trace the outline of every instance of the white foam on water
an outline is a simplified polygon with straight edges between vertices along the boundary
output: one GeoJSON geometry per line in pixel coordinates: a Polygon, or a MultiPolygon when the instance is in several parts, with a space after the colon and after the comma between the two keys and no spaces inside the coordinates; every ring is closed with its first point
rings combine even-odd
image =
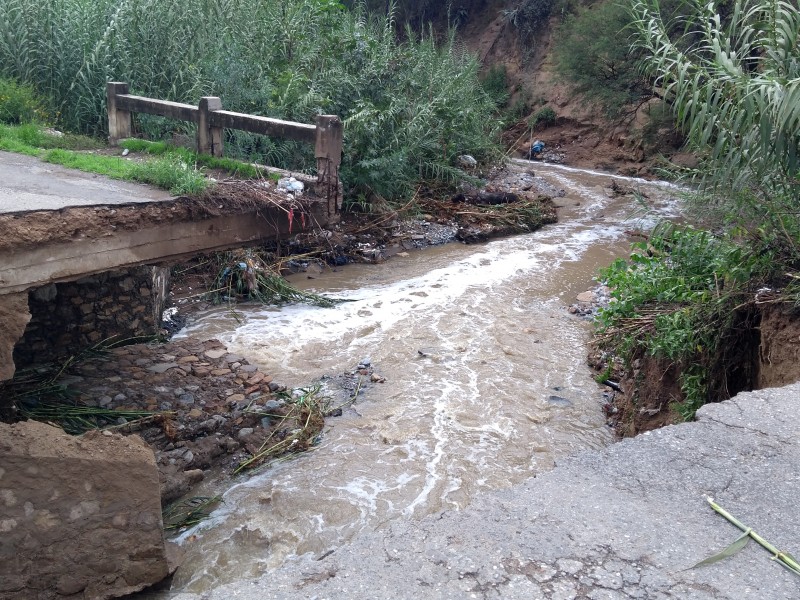
{"type": "Polygon", "coordinates": [[[657,187],[679,191],[692,191],[688,187],[671,182],[660,180],[650,180],[638,177],[628,176],[602,171],[576,167],[567,166],[562,164],[538,161],[533,161],[517,158],[512,158],[511,162],[526,166],[537,167],[537,170],[553,173],[551,171],[562,171],[568,173],[590,175],[610,179],[617,179],[639,184],[648,187],[657,187]]]}

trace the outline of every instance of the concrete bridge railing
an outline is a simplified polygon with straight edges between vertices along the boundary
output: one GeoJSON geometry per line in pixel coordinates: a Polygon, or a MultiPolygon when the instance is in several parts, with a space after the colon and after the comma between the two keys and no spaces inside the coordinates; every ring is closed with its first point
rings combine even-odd
{"type": "Polygon", "coordinates": [[[223,129],[227,128],[314,144],[317,164],[317,195],[328,200],[330,214],[336,213],[341,205],[341,187],[339,183],[339,168],[341,163],[343,143],[343,124],[337,115],[319,115],[315,125],[304,124],[223,110],[220,97],[202,97],[198,106],[138,96],[129,94],[129,84],[121,82],[108,82],[107,87],[107,104],[109,124],[109,142],[114,146],[122,139],[131,137],[131,113],[137,112],[162,116],[174,119],[192,122],[197,125],[197,151],[219,157],[224,155],[223,129]]]}

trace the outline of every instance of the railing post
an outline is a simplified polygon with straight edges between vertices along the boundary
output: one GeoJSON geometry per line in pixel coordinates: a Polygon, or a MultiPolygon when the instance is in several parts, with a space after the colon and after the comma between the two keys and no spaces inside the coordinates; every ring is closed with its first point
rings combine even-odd
{"type": "Polygon", "coordinates": [[[221,99],[217,97],[201,97],[199,107],[197,129],[197,150],[199,153],[208,154],[218,157],[223,156],[223,129],[219,127],[212,127],[211,122],[211,112],[222,109],[221,99]]]}
{"type": "Polygon", "coordinates": [[[120,140],[131,137],[131,117],[130,112],[118,109],[117,104],[117,94],[129,94],[129,87],[127,83],[117,82],[107,82],[107,107],[109,127],[109,145],[116,146],[120,140]]]}
{"type": "Polygon", "coordinates": [[[316,120],[316,133],[315,154],[317,162],[317,193],[327,198],[328,202],[328,214],[332,215],[337,213],[341,207],[341,191],[339,183],[339,169],[342,159],[343,137],[343,124],[337,115],[319,115],[316,120]]]}

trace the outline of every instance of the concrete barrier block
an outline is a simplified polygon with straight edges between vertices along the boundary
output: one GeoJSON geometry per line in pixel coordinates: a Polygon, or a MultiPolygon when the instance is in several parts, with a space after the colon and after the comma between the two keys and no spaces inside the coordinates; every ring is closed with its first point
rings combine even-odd
{"type": "Polygon", "coordinates": [[[167,577],[168,569],[162,526],[159,481],[153,452],[140,438],[95,431],[80,437],[73,437],[54,427],[30,421],[11,425],[0,423],[0,600],[35,598],[42,600],[67,596],[85,599],[111,598],[138,591],[167,577]]]}

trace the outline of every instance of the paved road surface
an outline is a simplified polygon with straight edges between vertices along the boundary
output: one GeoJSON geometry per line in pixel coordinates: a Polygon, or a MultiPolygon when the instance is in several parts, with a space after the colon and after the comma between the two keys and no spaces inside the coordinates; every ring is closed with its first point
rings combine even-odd
{"type": "Polygon", "coordinates": [[[86,206],[120,204],[169,200],[172,196],[168,192],[145,185],[112,180],[103,176],[65,168],[58,165],[45,163],[34,157],[0,151],[0,213],[21,212],[36,210],[55,210],[70,206],[86,206]]]}
{"type": "MultiPolygon", "coordinates": [[[[781,549],[800,557],[800,419],[798,415],[800,383],[784,388],[741,394],[732,400],[700,409],[698,422],[670,427],[564,461],[555,470],[505,491],[483,495],[461,512],[447,512],[417,521],[398,521],[377,532],[363,534],[320,561],[309,555],[289,562],[276,572],[266,573],[260,579],[224,586],[202,596],[203,600],[263,600],[272,598],[335,599],[457,599],[482,598],[515,599],[664,599],[797,600],[800,596],[800,579],[770,559],[770,555],[753,541],[738,555],[707,567],[687,571],[691,565],[727,546],[740,532],[710,509],[703,497],[707,494],[781,549]]],[[[172,600],[198,600],[201,596],[179,593],[172,600]]]]}

